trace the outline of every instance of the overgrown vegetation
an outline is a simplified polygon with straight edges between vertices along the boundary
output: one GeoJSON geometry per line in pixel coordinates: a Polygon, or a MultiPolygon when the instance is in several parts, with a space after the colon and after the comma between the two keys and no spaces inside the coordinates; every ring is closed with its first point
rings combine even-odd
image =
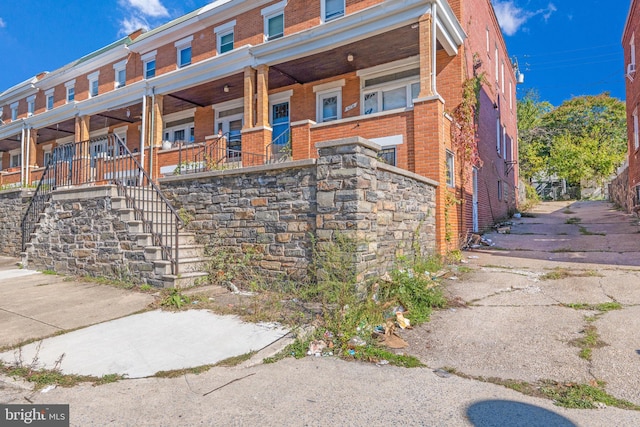
{"type": "MultiPolygon", "coordinates": [[[[559,280],[571,277],[602,277],[601,274],[593,270],[571,270],[561,267],[557,267],[551,271],[539,277],[542,280],[559,280]]],[[[561,250],[556,250],[557,253],[561,250]]]]}

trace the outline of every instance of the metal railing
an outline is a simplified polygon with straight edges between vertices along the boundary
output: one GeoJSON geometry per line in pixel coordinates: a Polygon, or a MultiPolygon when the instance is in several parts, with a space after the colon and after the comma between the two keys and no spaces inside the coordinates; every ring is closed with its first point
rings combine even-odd
{"type": "Polygon", "coordinates": [[[265,155],[252,153],[241,150],[229,148],[231,146],[239,146],[238,141],[234,140],[230,143],[229,134],[224,134],[203,143],[185,144],[178,145],[178,163],[173,171],[173,175],[181,175],[202,172],[219,170],[236,169],[244,167],[261,165],[265,164],[267,160],[265,155]]]}
{"type": "Polygon", "coordinates": [[[286,161],[291,159],[292,152],[291,151],[291,132],[289,127],[273,139],[271,143],[266,147],[267,163],[277,163],[286,161]]]}
{"type": "Polygon", "coordinates": [[[155,183],[150,178],[147,172],[140,163],[136,155],[132,154],[124,142],[115,135],[109,135],[103,138],[67,144],[54,148],[51,159],[44,172],[22,222],[23,252],[50,197],[53,190],[77,185],[98,184],[115,184],[119,195],[125,199],[127,208],[132,209],[135,220],[141,222],[143,232],[151,235],[152,245],[160,247],[163,260],[170,261],[172,274],[178,275],[179,248],[179,230],[185,225],[177,212],[155,183]]]}

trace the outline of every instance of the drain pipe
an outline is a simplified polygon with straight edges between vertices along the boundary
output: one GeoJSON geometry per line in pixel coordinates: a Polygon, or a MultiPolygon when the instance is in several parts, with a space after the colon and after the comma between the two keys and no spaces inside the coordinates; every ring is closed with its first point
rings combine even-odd
{"type": "Polygon", "coordinates": [[[152,181],[153,179],[153,150],[155,142],[155,86],[152,89],[151,111],[150,124],[150,150],[149,157],[150,155],[149,162],[149,176],[152,181]]]}
{"type": "MultiPolygon", "coordinates": [[[[140,163],[144,169],[145,159],[145,146],[146,136],[147,114],[147,92],[146,88],[143,95],[142,104],[142,120],[141,129],[140,152],[140,163]]],[[[142,170],[140,173],[139,182],[142,183],[143,179],[142,170]]]]}
{"type": "Polygon", "coordinates": [[[23,126],[21,133],[21,162],[20,166],[21,176],[21,187],[25,187],[25,171],[23,165],[24,167],[25,151],[25,129],[23,126]]]}
{"type": "Polygon", "coordinates": [[[26,157],[25,178],[27,187],[30,183],[30,147],[31,129],[29,126],[26,130],[26,157]]]}

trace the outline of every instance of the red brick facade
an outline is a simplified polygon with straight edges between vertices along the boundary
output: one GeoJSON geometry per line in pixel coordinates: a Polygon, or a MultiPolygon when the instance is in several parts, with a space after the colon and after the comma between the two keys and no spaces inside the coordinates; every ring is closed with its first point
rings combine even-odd
{"type": "Polygon", "coordinates": [[[637,70],[640,51],[640,1],[632,0],[623,35],[622,42],[624,53],[624,67],[626,86],[626,93],[628,144],[628,190],[629,194],[627,198],[629,202],[627,208],[631,209],[640,204],[638,196],[640,185],[640,137],[639,133],[640,107],[640,74],[637,70]]]}
{"type": "MultiPolygon", "coordinates": [[[[454,150],[451,139],[451,114],[462,98],[462,83],[476,72],[487,76],[481,94],[478,129],[479,149],[483,163],[478,169],[477,226],[483,229],[515,209],[517,178],[517,137],[515,103],[515,76],[490,1],[417,1],[345,0],[344,16],[326,23],[321,15],[323,0],[255,1],[235,0],[218,12],[203,8],[185,21],[143,34],[137,33],[62,70],[56,71],[0,95],[1,116],[9,128],[0,127],[0,150],[15,152],[20,135],[14,120],[32,128],[38,135],[32,159],[22,166],[29,184],[37,177],[44,160],[43,147],[66,142],[68,135],[76,140],[125,128],[127,144],[132,151],[151,145],[158,147],[165,136],[167,123],[184,123],[165,117],[192,110],[192,142],[201,142],[231,122],[224,118],[241,110],[243,152],[263,154],[273,139],[270,99],[288,99],[292,159],[317,158],[315,143],[354,136],[381,141],[395,151],[395,165],[440,182],[437,192],[436,231],[439,251],[453,250],[474,226],[472,168],[456,160],[456,184],[447,186],[446,152],[454,150]],[[280,8],[284,11],[284,38],[264,42],[265,8],[280,8]],[[235,23],[233,51],[220,55],[216,31],[235,23]],[[335,93],[337,120],[322,123],[325,93],[335,93]],[[176,42],[184,41],[191,47],[191,64],[179,69],[176,42]],[[143,57],[155,52],[155,77],[145,80],[143,57]],[[114,64],[126,64],[126,87],[116,89],[114,64]],[[67,104],[67,85],[74,79],[76,113],[67,104]],[[99,95],[91,98],[88,78],[98,72],[99,95]],[[46,93],[54,89],[54,111],[46,110],[46,93]],[[35,111],[32,117],[27,114],[27,98],[35,94],[35,111]],[[87,132],[79,132],[74,120],[79,113],[87,132]],[[11,107],[18,101],[18,120],[11,119],[11,107]],[[433,14],[446,14],[453,19],[433,20],[433,14]],[[513,144],[502,142],[498,153],[498,133],[513,144]],[[449,37],[436,41],[436,33],[449,32],[449,37]],[[379,101],[371,116],[365,109],[379,101]],[[413,12],[411,23],[404,17],[413,12]],[[461,197],[464,203],[452,202],[461,197]]],[[[178,160],[169,152],[154,163],[156,177],[178,160]]],[[[2,173],[0,184],[20,182],[20,174],[2,173]]],[[[10,155],[2,156],[2,170],[9,168],[10,155]]]]}

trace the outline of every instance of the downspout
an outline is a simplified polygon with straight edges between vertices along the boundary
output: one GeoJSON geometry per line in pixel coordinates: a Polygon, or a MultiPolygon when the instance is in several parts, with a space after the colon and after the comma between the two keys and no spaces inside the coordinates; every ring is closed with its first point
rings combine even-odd
{"type": "Polygon", "coordinates": [[[432,55],[431,62],[432,60],[431,69],[431,80],[432,92],[435,96],[437,94],[436,81],[436,70],[437,63],[436,59],[437,53],[437,4],[435,1],[432,5],[432,27],[431,31],[432,41],[431,40],[432,46],[432,55]]]}
{"type": "Polygon", "coordinates": [[[153,179],[153,149],[155,142],[155,86],[152,89],[151,113],[150,122],[150,138],[149,169],[149,176],[152,181],[153,179]]]}
{"type": "MultiPolygon", "coordinates": [[[[146,128],[147,122],[147,93],[146,88],[143,95],[142,106],[142,120],[141,129],[140,152],[140,163],[144,169],[145,155],[146,128]]],[[[143,179],[142,171],[139,178],[139,182],[142,183],[143,179]]]]}
{"type": "Polygon", "coordinates": [[[25,129],[23,126],[21,133],[21,162],[20,166],[21,176],[21,187],[24,187],[25,181],[25,171],[24,167],[25,151],[25,129]]]}
{"type": "Polygon", "coordinates": [[[27,187],[30,183],[30,148],[31,140],[30,142],[31,134],[31,129],[29,126],[26,130],[26,158],[25,177],[26,185],[27,187]]]}

